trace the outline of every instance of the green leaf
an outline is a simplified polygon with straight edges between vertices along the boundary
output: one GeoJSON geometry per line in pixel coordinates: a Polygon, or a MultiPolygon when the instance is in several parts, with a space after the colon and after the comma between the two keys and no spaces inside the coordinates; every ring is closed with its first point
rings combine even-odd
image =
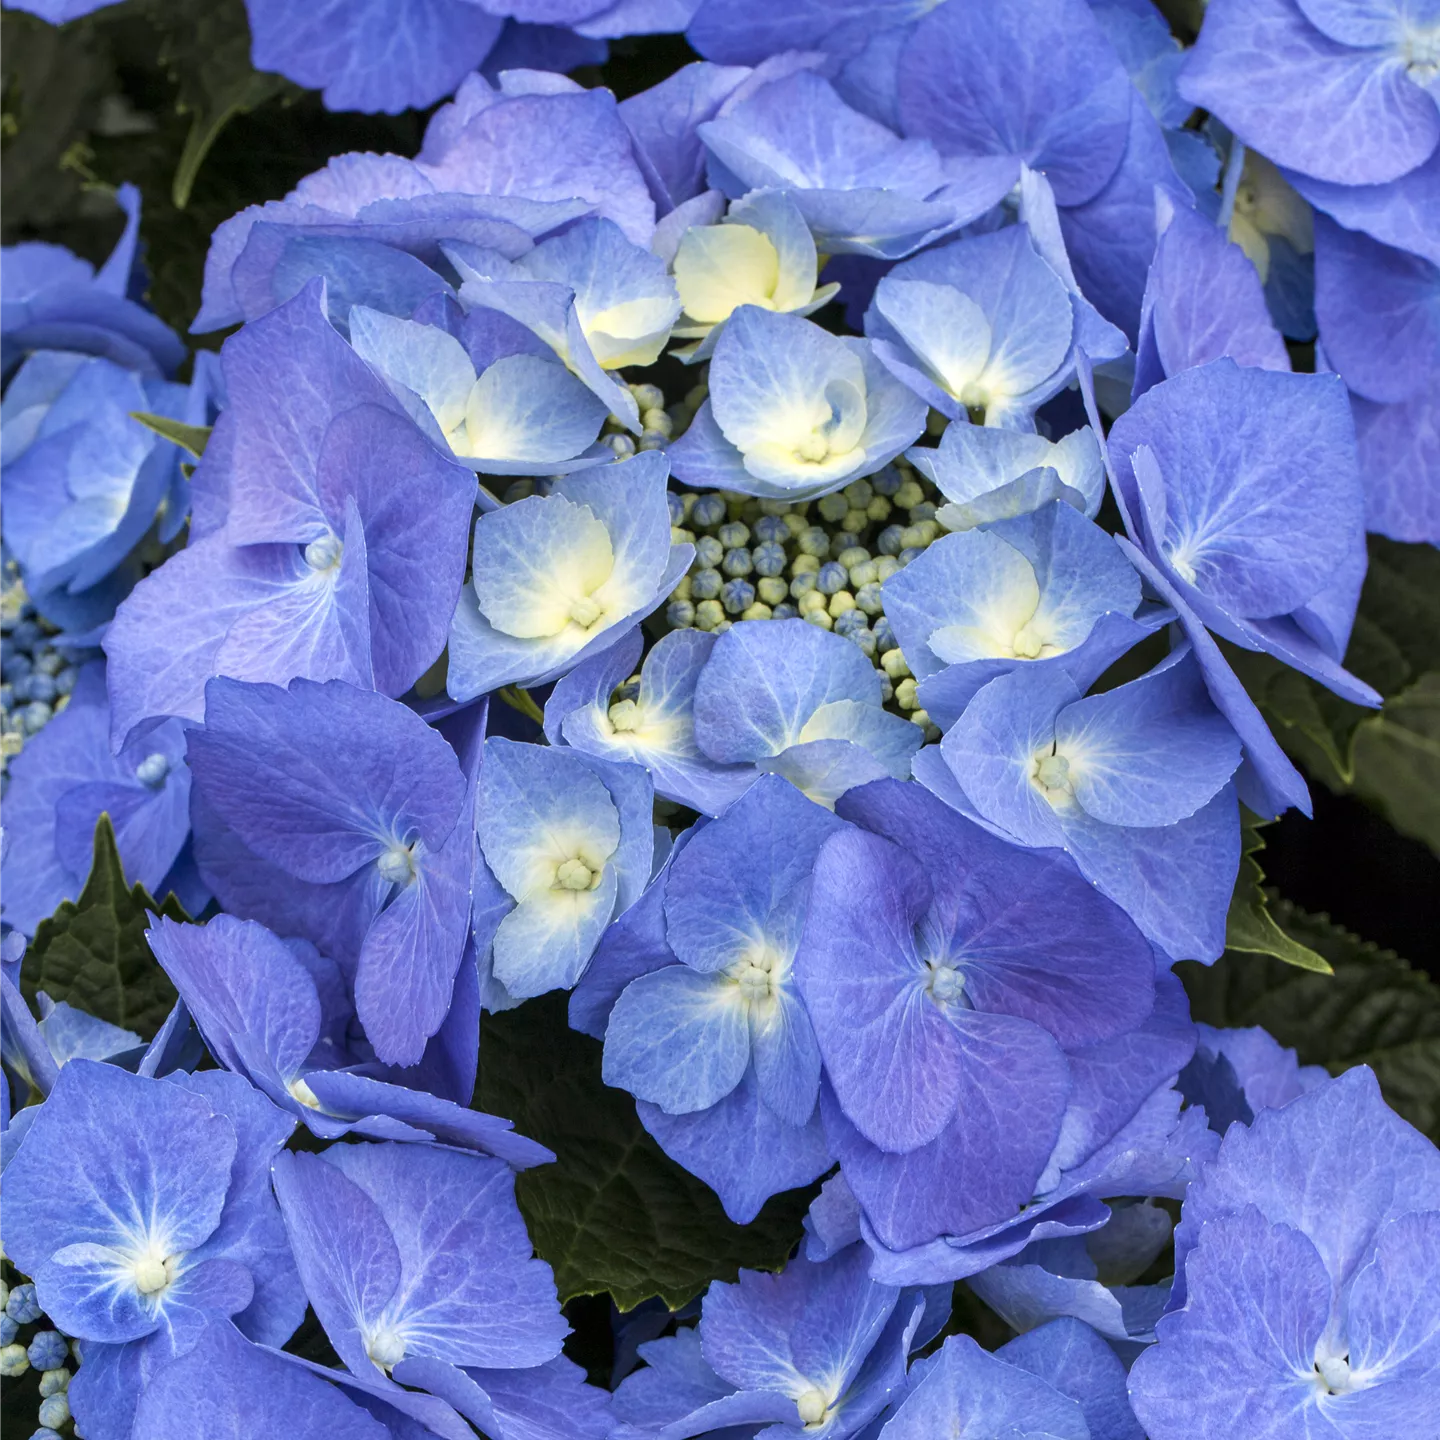
{"type": "Polygon", "coordinates": [[[1266,717],[1280,744],[1315,778],[1334,791],[1354,793],[1385,815],[1396,828],[1440,851],[1440,551],[1428,545],[1407,545],[1370,535],[1370,563],[1345,664],[1385,698],[1380,712],[1348,703],[1270,656],[1224,647],[1238,675],[1266,717]]]}
{"type": "Polygon", "coordinates": [[[189,425],[164,416],[148,412],[130,412],[131,417],[151,430],[197,457],[202,457],[213,427],[189,425]]]}
{"type": "Polygon", "coordinates": [[[1266,845],[1259,829],[1263,821],[1244,810],[1242,822],[1242,859],[1227,918],[1226,951],[1269,956],[1303,969],[1329,974],[1331,968],[1322,956],[1294,939],[1278,926],[1269,909],[1269,898],[1263,886],[1264,872],[1255,857],[1266,845]]]}
{"type": "Polygon", "coordinates": [[[176,109],[191,117],[189,131],[174,174],[171,196],[176,209],[186,208],[200,167],[223,128],[235,116],[253,109],[279,94],[300,92],[280,75],[256,71],[251,64],[251,38],[243,0],[163,0],[152,13],[163,37],[158,56],[161,65],[172,74],[177,84],[176,109]]]}
{"type": "Polygon", "coordinates": [[[95,830],[92,869],[78,901],[66,901],[38,927],[21,969],[21,986],[26,999],[33,1004],[36,992],[43,990],[56,1002],[63,1000],[103,1020],[152,1039],[178,998],[173,986],[143,938],[152,911],[184,923],[190,918],[172,894],[159,906],[140,883],[128,889],[110,817],[102,813],[95,830]]]}
{"type": "Polygon", "coordinates": [[[512,1119],[518,1130],[554,1150],[558,1162],[519,1174],[516,1194],[538,1254],[553,1266],[561,1300],[608,1291],[622,1311],[658,1295],[673,1309],[681,1307],[715,1279],[733,1280],[739,1268],[774,1270],[782,1267],[802,1235],[802,1221],[816,1186],[772,1197],[755,1221],[745,1227],[731,1223],[711,1189],[670,1160],[641,1126],[632,1096],[602,1083],[600,1042],[567,1028],[565,995],[556,994],[483,1018],[477,1106],[512,1119]]]}
{"type": "Polygon", "coordinates": [[[1280,928],[1295,942],[1313,949],[1333,967],[1333,975],[1310,974],[1276,960],[1228,953],[1211,968],[1187,961],[1176,967],[1189,994],[1195,1019],[1221,1027],[1263,1026],[1282,1044],[1296,1049],[1303,1064],[1322,1064],[1335,1073],[1362,1062],[1373,1067],[1390,1106],[1434,1140],[1440,1141],[1440,987],[1395,954],[1358,938],[1322,916],[1309,914],[1283,899],[1274,899],[1271,912],[1280,928]]]}

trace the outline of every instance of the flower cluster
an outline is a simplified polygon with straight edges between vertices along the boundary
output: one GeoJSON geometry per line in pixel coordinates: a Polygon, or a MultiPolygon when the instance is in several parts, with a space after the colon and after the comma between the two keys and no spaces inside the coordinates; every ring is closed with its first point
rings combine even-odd
{"type": "MultiPolygon", "coordinates": [[[[1220,959],[1242,854],[1242,807],[1267,820],[1311,797],[1231,663],[1258,652],[1362,708],[1381,698],[1343,665],[1367,564],[1366,532],[1440,543],[1440,11],[1409,0],[1213,0],[1188,52],[1148,0],[818,4],[749,0],[248,0],[256,64],[322,91],[332,109],[394,110],[437,102],[416,157],[352,152],[215,229],[194,331],[230,333],[196,359],[136,298],[139,199],[103,268],[35,242],[4,254],[4,958],[5,1376],[41,1371],[40,1436],[501,1440],[684,1440],[692,1436],[1131,1440],[1425,1436],[1440,1412],[1440,1152],[1387,1107],[1368,1068],[1330,1078],[1260,1031],[1197,1027],[1173,965],[1220,959]],[[479,1101],[480,1024],[552,993],[672,1172],[711,1190],[734,1228],[810,1188],[778,1274],[717,1262],[702,1300],[617,1315],[611,1388],[565,1353],[572,1313],[526,1201],[558,1155],[479,1101]],[[108,838],[150,916],[63,968],[51,956],[108,838]],[[701,58],[625,101],[559,73],[602,59],[609,39],[685,28],[701,58]],[[132,1029],[97,1017],[103,964],[173,1007],[132,1029]],[[951,1312],[958,1280],[1019,1337],[985,1350],[951,1312]]],[[[96,7],[25,0],[55,21],[96,7]]]]}

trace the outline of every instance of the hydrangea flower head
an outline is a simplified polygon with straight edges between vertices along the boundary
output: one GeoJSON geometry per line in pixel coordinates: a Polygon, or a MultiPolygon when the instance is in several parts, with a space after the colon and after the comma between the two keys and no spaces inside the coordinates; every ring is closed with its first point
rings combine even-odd
{"type": "Polygon", "coordinates": [[[505,996],[518,1000],[576,984],[608,923],[635,902],[651,873],[654,843],[651,815],[653,788],[640,766],[597,759],[570,748],[539,747],[491,736],[486,742],[478,799],[477,834],[487,873],[477,878],[476,910],[490,916],[488,936],[481,936],[477,918],[477,939],[489,939],[489,971],[505,996]]]}
{"type": "Polygon", "coordinates": [[[1241,761],[1241,741],[1207,694],[1199,664],[1182,648],[1144,676],[1105,693],[1084,697],[1063,670],[1026,667],[994,679],[980,691],[941,743],[941,755],[976,815],[1021,845],[1065,848],[1089,879],[1127,911],[1148,937],[1173,957],[1213,960],[1223,951],[1228,900],[1239,861],[1239,824],[1232,778],[1241,761]]]}
{"type": "Polygon", "coordinates": [[[269,1187],[269,1168],[294,1124],[236,1077],[215,1074],[158,1080],[130,1074],[114,1066],[77,1058],[66,1066],[6,1170],[6,1253],[33,1278],[43,1307],[68,1334],[87,1341],[86,1376],[73,1383],[70,1400],[87,1434],[125,1436],[139,1390],[155,1369],[189,1349],[209,1321],[233,1315],[244,1333],[265,1344],[283,1344],[303,1316],[303,1298],[269,1187]]]}
{"type": "Polygon", "coordinates": [[[840,489],[850,481],[878,471],[919,436],[924,427],[925,403],[889,374],[865,341],[830,335],[808,320],[746,305],[731,314],[714,352],[710,375],[710,395],[685,434],[669,450],[676,476],[689,485],[727,489],[776,500],[806,500],[840,489]]]}
{"type": "Polygon", "coordinates": [[[1253,4],[1224,0],[1207,11],[1200,37],[1184,68],[1179,87],[1187,99],[1214,112],[1239,138],[1278,164],[1321,180],[1348,185],[1376,184],[1397,179],[1429,160],[1440,138],[1440,112],[1435,95],[1440,78],[1440,23],[1431,5],[1392,0],[1259,0],[1253,4]]]}
{"type": "Polygon", "coordinates": [[[739,307],[747,305],[783,313],[809,315],[833,298],[840,288],[838,284],[817,285],[818,259],[813,235],[793,200],[783,192],[759,191],[731,205],[721,224],[690,227],[681,236],[671,265],[684,312],[672,333],[678,338],[694,340],[695,344],[676,352],[691,361],[708,359],[728,318],[739,307]]]}
{"type": "Polygon", "coordinates": [[[352,972],[357,1013],[379,1058],[391,1063],[414,1064],[445,1017],[466,937],[473,839],[467,818],[465,778],[449,744],[411,710],[378,694],[335,681],[321,684],[297,679],[288,689],[219,679],[206,686],[205,726],[189,732],[187,757],[206,816],[197,829],[197,860],[227,908],[311,940],[352,972]]]}
{"type": "Polygon", "coordinates": [[[670,518],[665,496],[666,464],[664,456],[649,452],[556,482],[548,495],[527,497],[477,519],[474,535],[472,582],[464,588],[452,623],[447,688],[457,700],[467,700],[508,684],[536,685],[553,679],[618,641],[629,626],[659,606],[689,566],[694,550],[687,544],[672,545],[670,518]]]}
{"type": "Polygon", "coordinates": [[[1263,1110],[1249,1127],[1232,1125],[1217,1157],[1188,1192],[1176,1238],[1177,1306],[1157,1327],[1159,1342],[1135,1363],[1129,1386],[1138,1417],[1155,1438],[1232,1434],[1238,1407],[1277,1437],[1419,1433],[1430,1422],[1440,1390],[1433,1295],[1440,1255],[1440,1217],[1434,1209],[1440,1166],[1437,1149],[1385,1106],[1371,1070],[1360,1066],[1275,1110],[1263,1110]]]}

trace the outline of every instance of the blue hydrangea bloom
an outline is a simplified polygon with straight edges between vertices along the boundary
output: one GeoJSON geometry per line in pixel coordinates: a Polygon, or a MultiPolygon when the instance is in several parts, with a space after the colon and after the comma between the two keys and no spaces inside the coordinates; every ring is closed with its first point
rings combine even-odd
{"type": "Polygon", "coordinates": [[[310,940],[340,964],[353,984],[356,1010],[378,1057],[391,1064],[414,1064],[446,1016],[468,926],[473,838],[468,820],[466,779],[447,741],[411,710],[381,695],[338,682],[294,681],[288,689],[216,679],[206,687],[205,728],[189,731],[187,753],[197,797],[196,858],[226,909],[310,940]]]}
{"type": "Polygon", "coordinates": [[[1397,179],[1429,160],[1440,140],[1440,114],[1435,93],[1440,66],[1434,5],[1403,0],[1221,0],[1207,10],[1200,36],[1183,69],[1179,88],[1186,99],[1213,112],[1243,141],[1281,165],[1325,181],[1348,185],[1371,185],[1397,179]]]}
{"type": "Polygon", "coordinates": [[[626,365],[650,365],[660,354],[680,313],[680,298],[662,259],[631,241],[615,222],[604,217],[580,221],[563,234],[544,241],[517,260],[457,247],[449,251],[463,282],[459,293],[463,305],[498,310],[534,331],[599,398],[638,434],[641,428],[635,397],[608,373],[626,365]]]}
{"type": "Polygon", "coordinates": [[[1040,509],[1048,500],[1061,499],[1094,520],[1105,494],[1106,477],[1099,443],[1088,426],[1069,432],[1054,442],[1038,434],[959,424],[947,426],[936,448],[916,447],[906,452],[906,459],[941,491],[948,503],[938,509],[935,517],[947,530],[958,531],[1040,509]]]}
{"type": "Polygon", "coordinates": [[[927,1308],[923,1294],[874,1283],[867,1275],[868,1255],[859,1245],[819,1265],[797,1255],[778,1276],[742,1270],[735,1285],[714,1281],[705,1297],[699,1327],[640,1347],[649,1367],[626,1379],[616,1395],[617,1415],[633,1427],[621,1435],[666,1437],[723,1432],[733,1426],[760,1427],[769,1440],[802,1433],[838,1440],[861,1432],[904,1387],[907,1356],[927,1308]]]}
{"type": "Polygon", "coordinates": [[[859,254],[895,260],[981,217],[1014,186],[1019,166],[1009,157],[989,155],[946,163],[926,139],[906,139],[845,104],[826,80],[803,71],[765,86],[697,129],[710,155],[708,170],[710,184],[735,200],[754,190],[785,190],[803,215],[821,249],[828,254],[859,254]]]}
{"type": "Polygon", "coordinates": [[[1145,1440],[1127,1400],[1125,1367],[1111,1347],[1086,1325],[1075,1319],[1058,1319],[1022,1335],[999,1348],[994,1354],[1046,1381],[1053,1388],[1077,1402],[1086,1418],[1091,1440],[1145,1440]]]}
{"type": "Polygon", "coordinates": [[[200,720],[205,682],[215,674],[283,684],[293,678],[337,679],[402,694],[440,655],[464,575],[468,526],[477,493],[472,473],[438,453],[379,379],[331,327],[323,312],[323,286],[316,281],[283,307],[229,339],[221,356],[228,401],[194,476],[190,543],[134,589],[106,635],[115,741],[122,741],[147,719],[170,715],[200,720]]]}
{"type": "Polygon", "coordinates": [[[718,638],[696,682],[694,708],[696,742],[704,754],[723,764],[744,763],[785,777],[812,799],[830,808],[851,787],[882,777],[909,778],[911,760],[923,740],[918,727],[883,709],[879,675],[870,661],[849,641],[797,619],[735,625],[718,638]]]}
{"type": "Polygon", "coordinates": [[[1266,650],[1358,704],[1378,705],[1377,693],[1340,667],[1364,574],[1363,503],[1349,407],[1338,377],[1294,375],[1242,367],[1222,358],[1178,375],[1148,390],[1114,425],[1109,441],[1112,476],[1131,540],[1119,542],[1158,594],[1177,611],[1215,700],[1243,738],[1252,773],[1245,803],[1270,815],[1291,804],[1309,809],[1305,784],[1275,743],[1206,629],[1250,650],[1266,650]]]}
{"type": "Polygon", "coordinates": [[[1150,949],[1121,910],[1093,893],[1061,858],[1030,857],[982,833],[918,788],[881,781],[843,798],[837,812],[868,829],[847,830],[827,840],[816,863],[811,907],[796,964],[798,981],[819,1040],[829,1086],[826,1129],[841,1119],[882,1164],[936,1142],[966,1156],[964,1196],[935,1184],[869,1186],[860,1147],[849,1146],[858,1166],[852,1181],[884,1243],[893,1248],[920,1245],[958,1226],[937,1220],[936,1208],[996,1209],[1001,1218],[1031,1196],[1059,1136],[1071,1083],[1064,1048],[1110,1040],[1143,1022],[1154,1005],[1154,962],[1150,949]],[[1043,908],[1016,903],[1018,894],[1046,894],[1043,908]]]}
{"type": "Polygon", "coordinates": [[[612,702],[613,693],[635,671],[644,640],[638,627],[609,650],[577,667],[557,683],[545,707],[545,731],[551,745],[566,744],[600,759],[635,762],[648,769],[657,795],[712,815],[719,814],[755,780],[758,772],[752,765],[722,763],[709,757],[699,745],[695,721],[695,695],[699,677],[717,642],[717,636],[692,628],[667,632],[645,655],[637,695],[612,702]]]}
{"type": "Polygon", "coordinates": [[[199,1434],[210,1440],[246,1440],[258,1433],[283,1434],[296,1440],[386,1440],[394,1433],[337,1389],[271,1351],[250,1343],[228,1323],[209,1323],[186,1355],[160,1370],[143,1391],[137,1404],[132,1440],[187,1440],[199,1434]]]}
{"type": "Polygon", "coordinates": [[[1158,1343],[1137,1360],[1129,1378],[1131,1398],[1141,1422],[1155,1440],[1233,1435],[1237,1405],[1243,1403],[1247,1421],[1284,1440],[1326,1433],[1341,1437],[1418,1433],[1431,1423],[1440,1389],[1433,1296],[1440,1264],[1440,1218],[1434,1211],[1440,1160],[1435,1147],[1385,1106],[1372,1071],[1359,1066],[1277,1110],[1263,1110],[1249,1127],[1232,1125],[1216,1158],[1189,1189],[1176,1235],[1177,1308],[1158,1323],[1158,1343]]]}
{"type": "Polygon", "coordinates": [[[1084,697],[1062,670],[1016,669],[982,688],[941,743],[941,755],[975,815],[1018,844],[1066,849],[1087,878],[1127,912],[1148,938],[1171,957],[1214,961],[1223,951],[1229,899],[1239,861],[1239,819],[1232,777],[1241,762],[1241,741],[1208,695],[1200,666],[1183,646],[1148,674],[1106,693],[1084,697]]]}
{"type": "Polygon", "coordinates": [[[214,1073],[154,1080],[79,1058],[66,1065],[6,1171],[6,1251],[34,1279],[43,1308],[65,1332],[86,1342],[85,1363],[70,1385],[69,1400],[81,1427],[99,1440],[127,1436],[139,1389],[167,1361],[191,1348],[208,1322],[230,1316],[252,1340],[283,1345],[303,1317],[304,1298],[269,1186],[269,1171],[294,1124],[237,1077],[214,1073]]]}
{"type": "Polygon", "coordinates": [[[530,353],[500,355],[481,370],[461,342],[444,329],[356,307],[351,310],[349,327],[352,346],[384,377],[403,404],[437,445],[484,474],[555,474],[613,458],[613,452],[593,444],[607,415],[606,406],[560,364],[530,353]]]}
{"type": "Polygon", "coordinates": [[[1238,246],[1229,242],[1216,223],[1161,196],[1158,201],[1160,232],[1147,280],[1135,364],[1134,392],[1137,396],[1164,378],[1227,356],[1241,366],[1287,371],[1291,368],[1284,342],[1269,315],[1258,271],[1238,246]]]}
{"type": "MultiPolygon", "coordinates": [[[[221,914],[202,927],[162,919],[146,934],[152,951],[170,976],[216,1059],[245,1078],[279,1107],[296,1115],[322,1140],[353,1133],[377,1139],[427,1141],[480,1150],[521,1169],[553,1159],[548,1150],[514,1133],[510,1122],[467,1108],[475,1077],[460,1068],[450,1098],[398,1081],[415,1079],[352,1053],[347,1034],[352,1013],[339,967],[303,941],[284,942],[260,924],[221,914]]],[[[447,1025],[478,1027],[478,987],[473,959],[459,971],[447,1025]]]]}
{"type": "Polygon", "coordinates": [[[616,643],[630,626],[663,603],[693,559],[693,546],[673,543],[665,487],[668,470],[664,455],[650,452],[556,482],[548,495],[527,497],[479,518],[474,530],[472,582],[463,589],[451,629],[447,689],[458,700],[468,700],[508,684],[537,685],[553,679],[616,643]]]}
{"type": "Polygon", "coordinates": [[[1109,536],[1070,505],[1057,499],[1029,514],[940,538],[882,586],[886,612],[918,687],[922,706],[941,727],[950,726],[976,693],[993,678],[1019,668],[1062,671],[1085,687],[1152,627],[1133,618],[1141,599],[1140,577],[1109,536]]]}
{"type": "Polygon", "coordinates": [[[1319,216],[1316,220],[1316,311],[1325,361],[1340,373],[1351,393],[1365,497],[1366,528],[1403,541],[1435,543],[1440,540],[1440,418],[1435,397],[1440,383],[1440,264],[1389,247],[1319,216]]]}
{"type": "Polygon", "coordinates": [[[907,1392],[878,1434],[886,1440],[928,1440],[943,1433],[961,1440],[990,1440],[997,1436],[1041,1435],[1059,1440],[1092,1440],[1081,1406],[1032,1373],[985,1351],[968,1335],[949,1336],[939,1351],[912,1367],[907,1392]]]}
{"type": "Polygon", "coordinates": [[[840,288],[836,283],[817,285],[818,259],[815,240],[793,198],[783,192],[758,191],[732,204],[719,224],[690,226],[680,237],[671,265],[684,312],[671,334],[696,342],[674,352],[693,363],[709,358],[730,315],[743,304],[797,315],[809,315],[833,298],[840,288]]]}
{"type": "Polygon", "coordinates": [[[668,1152],[711,1184],[736,1220],[749,1221],[769,1195],[812,1179],[829,1165],[816,1110],[822,1061],[792,970],[806,911],[810,870],[820,846],[842,823],[776,776],[762,778],[719,819],[696,834],[668,868],[665,883],[663,941],[653,954],[658,963],[629,982],[613,1004],[605,1029],[604,1080],[637,1096],[642,1121],[668,1152]]]}
{"type": "Polygon", "coordinates": [[[125,561],[154,524],[162,541],[172,540],[184,523],[188,499],[179,448],[132,418],[132,412],[150,412],[195,425],[207,422],[204,366],[190,388],[122,368],[105,358],[48,350],[31,354],[10,382],[0,413],[0,437],[7,478],[3,537],[39,610],[67,629],[82,632],[102,625],[136,577],[125,561]]]}
{"type": "Polygon", "coordinates": [[[305,1292],[336,1352],[351,1372],[374,1380],[388,1375],[406,1359],[426,1358],[452,1365],[511,1369],[538,1365],[557,1356],[567,1328],[557,1302],[550,1266],[535,1258],[513,1194],[514,1173],[498,1160],[434,1146],[361,1143],[332,1146],[320,1156],[293,1152],[277,1157],[273,1170],[275,1189],[305,1292]]]}
{"type": "Polygon", "coordinates": [[[0,370],[7,374],[29,351],[62,350],[103,357],[128,370],[156,378],[172,374],[185,359],[185,346],[169,327],[129,296],[139,240],[140,196],[134,185],[124,184],[116,191],[116,200],[126,215],[126,225],[113,251],[99,271],[61,246],[32,241],[4,248],[0,286],[0,370]]]}
{"type": "Polygon", "coordinates": [[[876,472],[917,439],[924,428],[926,408],[922,400],[887,371],[866,341],[830,335],[808,320],[747,305],[732,313],[716,346],[710,372],[710,395],[685,433],[668,451],[677,477],[688,485],[732,490],[771,499],[804,501],[839,489],[851,481],[876,472]]]}
{"type": "Polygon", "coordinates": [[[650,877],[654,857],[653,790],[646,772],[636,765],[598,759],[577,750],[531,745],[494,737],[487,739],[479,786],[476,826],[483,865],[475,880],[476,937],[487,985],[485,999],[491,1008],[576,984],[608,923],[635,902],[650,877]]]}
{"type": "Polygon", "coordinates": [[[1323,1066],[1299,1066],[1295,1050],[1283,1047],[1260,1026],[1224,1030],[1198,1023],[1196,1054],[1181,1074],[1179,1084],[1191,1104],[1203,1105],[1213,1129],[1223,1135],[1234,1120],[1248,1125],[1262,1109],[1281,1107],[1329,1079],[1323,1066]]]}
{"type": "Polygon", "coordinates": [[[66,899],[77,899],[91,869],[95,826],[103,812],[110,816],[126,878],[160,897],[177,886],[186,902],[202,908],[209,893],[188,878],[182,855],[189,832],[190,773],[185,761],[185,737],[179,722],[169,721],[132,740],[116,754],[110,749],[110,717],[106,699],[104,666],[92,663],[82,669],[69,702],[10,762],[11,783],[5,797],[6,827],[19,842],[6,845],[3,862],[3,920],[28,935],[66,899]]]}
{"type": "Polygon", "coordinates": [[[284,200],[247,208],[217,227],[207,256],[202,306],[192,328],[202,332],[257,318],[291,297],[315,274],[325,275],[338,308],[331,318],[342,325],[352,304],[362,303],[405,317],[427,297],[451,289],[434,267],[446,268],[440,242],[472,244],[518,259],[536,239],[589,212],[612,218],[636,244],[649,243],[656,211],[614,100],[607,90],[583,90],[558,76],[508,71],[495,87],[478,74],[467,77],[453,101],[432,115],[419,157],[347,153],[305,179],[284,200]]]}
{"type": "MultiPolygon", "coordinates": [[[[955,420],[971,410],[989,426],[1032,429],[1034,411],[1068,382],[1073,372],[1072,346],[1074,327],[1071,297],[1065,283],[1035,250],[1027,227],[1016,224],[988,234],[960,240],[901,263],[880,281],[865,319],[866,332],[887,367],[933,407],[955,420]]],[[[1109,359],[1123,348],[1123,341],[1090,358],[1109,359]]]]}

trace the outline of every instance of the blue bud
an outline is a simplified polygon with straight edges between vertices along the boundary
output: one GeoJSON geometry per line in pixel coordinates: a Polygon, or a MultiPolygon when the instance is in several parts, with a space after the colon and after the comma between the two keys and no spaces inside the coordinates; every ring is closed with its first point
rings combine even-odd
{"type": "Polygon", "coordinates": [[[58,1431],[43,1426],[32,1433],[30,1440],[64,1440],[58,1431]]]}
{"type": "Polygon", "coordinates": [[[708,600],[718,598],[724,582],[718,570],[706,568],[691,573],[691,595],[696,600],[708,600]]]}
{"type": "Polygon", "coordinates": [[[28,734],[35,734],[48,723],[51,716],[50,705],[38,701],[22,707],[17,717],[23,730],[28,734]]]}
{"type": "Polygon", "coordinates": [[[685,519],[683,502],[680,496],[672,492],[667,492],[667,502],[671,525],[680,526],[684,524],[685,519]]]}
{"type": "Polygon", "coordinates": [[[61,696],[69,695],[73,691],[78,675],[77,669],[71,665],[60,671],[55,678],[57,694],[61,696]]]}
{"type": "Polygon", "coordinates": [[[724,521],[727,511],[726,503],[720,495],[701,495],[696,501],[692,509],[690,518],[692,526],[699,529],[706,529],[716,527],[724,521]]]}
{"type": "Polygon", "coordinates": [[[41,1397],[46,1398],[50,1395],[66,1391],[72,1377],[68,1367],[62,1366],[44,1372],[40,1378],[39,1388],[41,1397]]]}
{"type": "Polygon", "coordinates": [[[703,535],[696,540],[696,561],[699,566],[713,568],[719,566],[724,556],[724,547],[715,536],[703,535]]]}
{"type": "Polygon", "coordinates": [[[740,522],[732,522],[720,526],[716,536],[727,550],[747,546],[750,538],[749,527],[740,522]]]}
{"type": "Polygon", "coordinates": [[[783,516],[771,515],[762,515],[756,521],[753,527],[754,533],[762,542],[784,543],[790,536],[790,529],[783,516]]]}
{"type": "Polygon", "coordinates": [[[848,575],[844,567],[837,562],[831,561],[822,566],[817,575],[817,588],[824,594],[833,596],[848,585],[848,575]]]}
{"type": "Polygon", "coordinates": [[[904,526],[896,525],[891,525],[884,528],[880,533],[876,542],[876,547],[881,554],[894,556],[899,554],[904,545],[901,538],[904,526]]]}
{"type": "Polygon", "coordinates": [[[16,1321],[7,1314],[0,1316],[0,1346],[8,1346],[14,1342],[18,1333],[19,1327],[16,1321]]]}
{"type": "Polygon", "coordinates": [[[874,620],[871,627],[875,636],[879,653],[883,654],[897,647],[898,643],[888,616],[881,615],[874,620]]]}
{"type": "Polygon", "coordinates": [[[728,613],[738,615],[755,603],[756,594],[754,586],[744,579],[735,579],[726,583],[721,592],[721,602],[728,613]]]}
{"type": "Polygon", "coordinates": [[[857,608],[843,613],[834,620],[833,632],[842,636],[847,636],[855,632],[868,628],[867,624],[868,616],[862,611],[857,608]]]}
{"type": "Polygon", "coordinates": [[[64,1365],[68,1357],[68,1341],[59,1331],[47,1330],[36,1333],[26,1350],[31,1366],[40,1371],[48,1371],[56,1369],[64,1365]]]}
{"type": "Polygon", "coordinates": [[[727,551],[721,567],[724,574],[734,578],[741,578],[750,574],[753,568],[752,556],[749,549],[742,546],[727,551]]]}
{"type": "Polygon", "coordinates": [[[920,555],[924,553],[922,548],[911,546],[901,550],[897,558],[899,559],[902,565],[907,565],[920,555]]]}
{"type": "Polygon", "coordinates": [[[787,558],[782,545],[772,540],[766,540],[750,553],[754,569],[762,577],[774,577],[783,574],[787,564],[787,558]]]}
{"type": "Polygon", "coordinates": [[[691,602],[682,600],[671,601],[666,610],[666,618],[671,627],[677,629],[689,628],[695,624],[695,607],[691,602]]]}
{"type": "Polygon", "coordinates": [[[903,480],[898,470],[893,466],[886,466],[883,470],[869,477],[869,483],[876,494],[887,497],[893,497],[901,487],[903,480]]]}
{"type": "Polygon", "coordinates": [[[777,620],[784,619],[796,618],[799,614],[797,607],[787,602],[776,605],[773,609],[772,618],[777,620]]]}
{"type": "Polygon", "coordinates": [[[6,1314],[18,1324],[23,1325],[33,1323],[39,1319],[44,1313],[38,1301],[33,1283],[26,1282],[11,1289],[6,1306],[6,1314]]]}
{"type": "Polygon", "coordinates": [[[53,702],[56,697],[57,689],[54,678],[47,674],[38,672],[31,675],[29,682],[30,699],[48,704],[53,702]]]}
{"type": "Polygon", "coordinates": [[[859,536],[853,532],[847,531],[840,531],[831,537],[830,546],[830,554],[832,558],[838,559],[846,551],[859,545],[859,536]]]}

